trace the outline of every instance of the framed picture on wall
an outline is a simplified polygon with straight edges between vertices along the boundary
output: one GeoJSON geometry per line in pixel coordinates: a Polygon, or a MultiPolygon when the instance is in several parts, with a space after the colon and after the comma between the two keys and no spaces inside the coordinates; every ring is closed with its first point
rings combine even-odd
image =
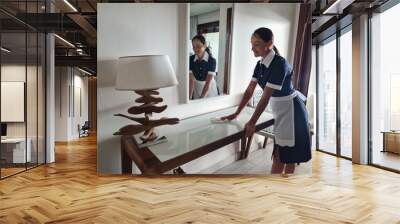
{"type": "Polygon", "coordinates": [[[1,82],[1,122],[25,122],[24,116],[25,108],[24,109],[25,95],[25,82],[1,82]]]}

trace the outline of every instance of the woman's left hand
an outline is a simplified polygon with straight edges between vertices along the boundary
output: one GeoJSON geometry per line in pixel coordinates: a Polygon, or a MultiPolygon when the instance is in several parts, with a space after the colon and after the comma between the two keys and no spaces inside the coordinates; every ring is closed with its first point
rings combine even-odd
{"type": "Polygon", "coordinates": [[[255,123],[251,121],[248,121],[245,126],[245,135],[246,137],[250,137],[254,134],[255,130],[255,123]]]}

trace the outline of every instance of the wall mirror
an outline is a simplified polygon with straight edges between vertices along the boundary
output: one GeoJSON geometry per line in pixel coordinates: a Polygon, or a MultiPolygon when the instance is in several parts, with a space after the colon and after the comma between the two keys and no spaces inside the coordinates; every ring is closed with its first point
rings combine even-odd
{"type": "Polygon", "coordinates": [[[232,35],[233,7],[233,3],[189,3],[190,14],[189,23],[189,52],[188,59],[189,61],[188,82],[189,100],[197,100],[225,95],[229,94],[230,63],[232,35]]]}

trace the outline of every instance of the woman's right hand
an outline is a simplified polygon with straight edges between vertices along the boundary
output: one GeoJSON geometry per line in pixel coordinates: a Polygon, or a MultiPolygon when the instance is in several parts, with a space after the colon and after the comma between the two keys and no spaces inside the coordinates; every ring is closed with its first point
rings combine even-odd
{"type": "Polygon", "coordinates": [[[230,120],[234,120],[238,115],[239,114],[235,113],[233,114],[219,118],[222,120],[227,120],[225,119],[230,120]]]}

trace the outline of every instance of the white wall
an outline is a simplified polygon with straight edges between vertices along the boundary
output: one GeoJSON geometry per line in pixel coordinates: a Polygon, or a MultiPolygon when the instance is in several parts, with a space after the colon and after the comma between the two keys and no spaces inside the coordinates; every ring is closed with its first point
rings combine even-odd
{"type": "Polygon", "coordinates": [[[234,11],[233,36],[232,50],[233,49],[231,73],[231,93],[240,93],[244,91],[251,78],[256,62],[260,59],[254,57],[251,48],[250,38],[255,29],[261,27],[268,27],[273,31],[275,44],[283,57],[287,58],[290,63],[292,63],[292,56],[294,49],[293,39],[295,39],[297,23],[297,4],[286,4],[282,3],[274,4],[244,3],[239,4],[235,4],[234,11]]]}
{"type": "MultiPolygon", "coordinates": [[[[124,112],[131,106],[135,97],[133,93],[116,91],[114,87],[116,70],[116,60],[121,56],[147,54],[168,54],[175,70],[180,84],[176,87],[166,88],[159,90],[169,108],[161,115],[165,116],[183,118],[237,105],[241,95],[251,76],[257,59],[251,55],[250,38],[253,31],[260,26],[268,26],[276,32],[278,46],[284,55],[290,55],[289,49],[293,49],[292,41],[289,36],[293,34],[292,27],[284,16],[268,11],[271,7],[286,15],[293,20],[296,8],[290,4],[234,4],[239,9],[234,11],[234,35],[232,52],[233,56],[231,82],[232,94],[228,96],[217,97],[203,101],[197,101],[181,104],[183,102],[188,102],[187,94],[188,90],[187,80],[188,64],[187,58],[188,52],[189,26],[187,5],[174,3],[162,4],[139,3],[135,4],[118,4],[100,3],[98,7],[98,107],[98,127],[97,138],[98,146],[97,163],[98,173],[120,173],[120,147],[119,138],[111,134],[127,123],[124,119],[113,117],[113,114],[124,112]],[[261,23],[256,23],[253,19],[261,19],[261,23]],[[242,23],[243,18],[251,24],[242,23]],[[280,28],[277,24],[281,24],[285,28],[280,28]],[[255,9],[256,13],[250,11],[255,9]]],[[[206,159],[224,158],[224,155],[210,154],[191,163],[200,165],[204,163],[206,159]]],[[[232,151],[238,145],[231,145],[221,150],[232,151]]]]}
{"type": "Polygon", "coordinates": [[[82,126],[86,120],[87,122],[88,120],[88,77],[86,76],[82,76],[82,73],[78,71],[75,68],[74,82],[73,84],[75,88],[74,96],[73,97],[75,101],[74,104],[76,105],[72,108],[74,108],[75,112],[73,115],[71,122],[72,124],[72,128],[71,132],[72,138],[79,138],[79,133],[77,128],[79,123],[80,126],[82,126]],[[77,90],[80,90],[80,100],[78,95],[77,90]],[[81,109],[79,109],[79,104],[80,104],[81,109]],[[79,103],[79,99],[81,102],[79,103]]]}
{"type": "Polygon", "coordinates": [[[69,94],[68,96],[69,90],[70,77],[68,74],[68,67],[56,67],[55,70],[55,128],[55,141],[68,141],[69,139],[68,132],[69,134],[69,126],[68,122],[69,112],[69,94]]]}
{"type": "Polygon", "coordinates": [[[56,67],[55,87],[55,141],[70,141],[79,137],[78,128],[78,124],[83,125],[84,122],[88,120],[88,77],[83,77],[81,72],[74,68],[68,67],[56,67]],[[75,87],[79,87],[81,90],[81,98],[82,116],[74,105],[76,101],[75,92],[75,87]],[[74,114],[74,109],[76,109],[74,114]]]}

